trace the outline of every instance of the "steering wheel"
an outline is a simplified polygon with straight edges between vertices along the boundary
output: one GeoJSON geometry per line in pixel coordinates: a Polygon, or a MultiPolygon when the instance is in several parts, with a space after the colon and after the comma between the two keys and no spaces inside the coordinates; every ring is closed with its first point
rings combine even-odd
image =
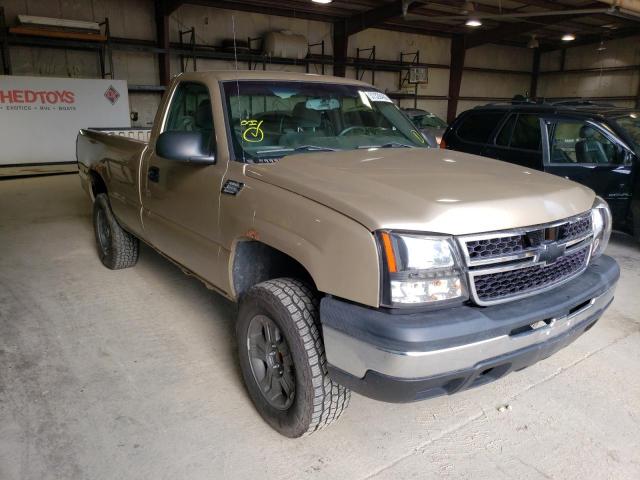
{"type": "Polygon", "coordinates": [[[351,126],[342,130],[338,135],[339,137],[344,136],[350,132],[354,131],[355,130],[360,130],[366,133],[367,129],[367,127],[361,126],[351,126]]]}

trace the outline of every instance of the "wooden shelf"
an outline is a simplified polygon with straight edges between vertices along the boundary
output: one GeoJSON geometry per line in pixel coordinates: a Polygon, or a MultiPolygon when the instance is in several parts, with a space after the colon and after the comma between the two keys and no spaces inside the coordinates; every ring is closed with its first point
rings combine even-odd
{"type": "Polygon", "coordinates": [[[31,36],[51,38],[61,39],[76,40],[94,42],[101,42],[103,43],[107,41],[107,36],[102,34],[55,30],[51,29],[22,26],[9,27],[9,32],[12,34],[24,36],[31,36]]]}

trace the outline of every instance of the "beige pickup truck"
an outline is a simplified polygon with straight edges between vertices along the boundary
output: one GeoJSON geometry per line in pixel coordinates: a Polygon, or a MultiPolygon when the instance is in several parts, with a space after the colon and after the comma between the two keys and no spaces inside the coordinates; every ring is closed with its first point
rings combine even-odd
{"type": "Polygon", "coordinates": [[[214,290],[240,304],[236,327],[239,361],[247,390],[259,413],[275,429],[290,438],[312,433],[335,421],[348,405],[351,391],[387,402],[411,402],[479,386],[526,367],[564,347],[593,326],[612,301],[620,270],[614,260],[604,254],[612,227],[608,206],[589,189],[561,178],[474,155],[427,148],[424,137],[385,94],[364,83],[343,78],[283,73],[233,72],[188,73],[175,77],[163,100],[147,143],[142,132],[81,130],[76,143],[81,184],[94,202],[93,218],[100,259],[111,270],[135,266],[141,240],[214,290]]]}

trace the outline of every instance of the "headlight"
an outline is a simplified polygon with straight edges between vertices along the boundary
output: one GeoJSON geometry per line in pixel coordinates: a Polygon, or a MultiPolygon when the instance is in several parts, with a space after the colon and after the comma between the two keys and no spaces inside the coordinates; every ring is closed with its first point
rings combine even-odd
{"type": "Polygon", "coordinates": [[[378,234],[383,256],[383,282],[382,303],[387,306],[415,306],[450,300],[465,300],[468,296],[456,246],[452,238],[444,236],[427,236],[383,231],[378,234]]]}
{"type": "Polygon", "coordinates": [[[592,258],[596,258],[602,254],[608,245],[612,227],[612,215],[607,203],[601,197],[597,196],[594,202],[591,212],[594,235],[594,239],[592,247],[592,258]]]}

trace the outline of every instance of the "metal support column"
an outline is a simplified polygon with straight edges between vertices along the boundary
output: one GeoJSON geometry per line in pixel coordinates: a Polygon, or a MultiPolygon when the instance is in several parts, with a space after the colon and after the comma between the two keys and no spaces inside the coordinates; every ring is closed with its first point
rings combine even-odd
{"type": "Polygon", "coordinates": [[[451,45],[451,55],[450,72],[448,96],[447,118],[447,122],[451,123],[456,117],[461,84],[466,52],[465,45],[465,40],[463,36],[457,36],[452,38],[451,45]]]}
{"type": "Polygon", "coordinates": [[[5,18],[4,7],[0,7],[0,54],[2,58],[2,73],[6,75],[12,75],[12,70],[10,54],[10,49],[7,38],[8,29],[5,18]]]}
{"type": "Polygon", "coordinates": [[[343,21],[333,23],[333,46],[334,64],[333,73],[335,76],[344,77],[346,76],[346,65],[348,49],[348,36],[346,30],[346,23],[343,21]]]}

